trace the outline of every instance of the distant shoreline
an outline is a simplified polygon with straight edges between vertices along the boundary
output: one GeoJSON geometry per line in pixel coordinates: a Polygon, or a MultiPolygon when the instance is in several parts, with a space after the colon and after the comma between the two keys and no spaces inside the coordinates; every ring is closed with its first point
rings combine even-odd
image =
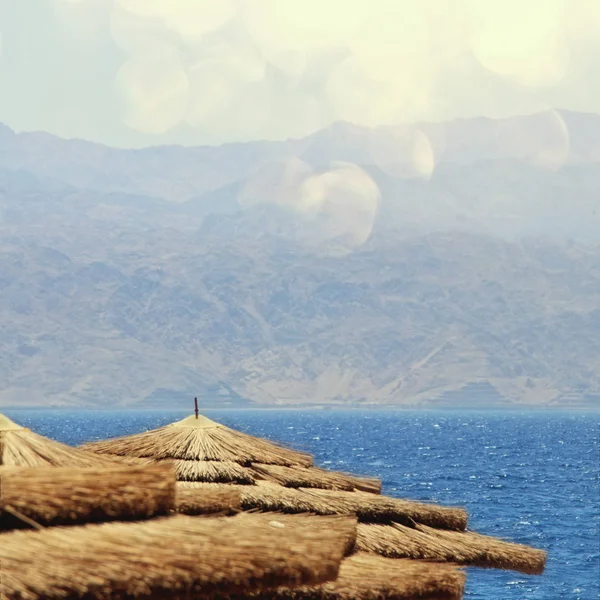
{"type": "MultiPolygon", "coordinates": [[[[600,406],[534,406],[530,405],[514,406],[475,407],[471,406],[397,406],[379,405],[359,406],[355,405],[341,406],[318,406],[312,405],[278,406],[258,405],[242,407],[200,406],[200,411],[216,411],[239,412],[253,411],[286,412],[296,412],[300,411],[324,413],[337,412],[463,412],[600,412],[600,406]]],[[[0,412],[8,410],[57,412],[62,411],[82,412],[86,411],[95,412],[172,412],[193,413],[193,407],[169,406],[160,407],[128,406],[108,406],[104,407],[94,406],[8,406],[0,406],[0,412]]]]}

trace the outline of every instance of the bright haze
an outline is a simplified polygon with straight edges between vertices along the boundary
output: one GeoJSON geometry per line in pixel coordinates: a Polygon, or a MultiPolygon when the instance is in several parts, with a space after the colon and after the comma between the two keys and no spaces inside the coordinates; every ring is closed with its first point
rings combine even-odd
{"type": "Polygon", "coordinates": [[[506,117],[555,107],[585,112],[600,112],[600,4],[594,0],[424,0],[418,3],[411,0],[304,0],[300,11],[297,0],[29,0],[25,2],[1,1],[2,58],[0,64],[0,111],[8,125],[17,130],[41,130],[65,137],[78,137],[117,146],[139,146],[168,143],[194,144],[301,137],[340,120],[366,126],[449,120],[459,117],[506,117]]]}
{"type": "Polygon", "coordinates": [[[0,405],[169,405],[197,394],[206,404],[469,406],[597,406],[600,395],[600,39],[600,3],[594,0],[353,0],[27,0],[0,0],[0,376],[0,405]]]}

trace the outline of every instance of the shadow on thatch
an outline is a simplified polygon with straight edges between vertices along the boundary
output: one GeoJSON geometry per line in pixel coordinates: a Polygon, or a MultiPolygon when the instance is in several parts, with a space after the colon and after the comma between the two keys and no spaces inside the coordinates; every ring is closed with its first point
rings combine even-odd
{"type": "Polygon", "coordinates": [[[253,485],[255,482],[255,477],[251,469],[244,467],[237,463],[232,461],[207,461],[185,460],[172,460],[171,462],[175,469],[178,480],[221,483],[234,483],[248,485],[253,485]]]}
{"type": "Polygon", "coordinates": [[[183,516],[165,517],[139,523],[111,523],[64,528],[53,528],[41,531],[4,533],[0,537],[0,561],[2,565],[1,598],[36,600],[66,598],[84,598],[88,600],[104,598],[165,598],[236,594],[245,594],[277,586],[315,585],[336,579],[344,553],[354,542],[356,523],[352,518],[239,514],[233,517],[205,518],[183,516]]]}
{"type": "Polygon", "coordinates": [[[51,526],[117,520],[137,520],[170,513],[175,503],[175,475],[170,465],[154,464],[149,466],[139,467],[116,466],[97,468],[74,469],[66,468],[0,468],[0,530],[28,527],[51,526]]]}

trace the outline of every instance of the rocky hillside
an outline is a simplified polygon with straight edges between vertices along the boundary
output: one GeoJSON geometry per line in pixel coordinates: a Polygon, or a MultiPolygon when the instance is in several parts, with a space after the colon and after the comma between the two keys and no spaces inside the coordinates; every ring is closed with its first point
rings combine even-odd
{"type": "MultiPolygon", "coordinates": [[[[414,405],[469,403],[550,405],[599,404],[600,384],[600,176],[595,136],[587,142],[578,115],[565,116],[578,125],[560,165],[539,162],[540,154],[520,155],[498,135],[498,122],[446,124],[446,155],[423,152],[422,139],[437,140],[432,129],[413,134],[396,162],[380,152],[388,133],[338,126],[305,140],[206,148],[163,148],[140,151],[113,150],[85,142],[60,140],[41,134],[0,134],[0,404],[163,405],[194,395],[218,403],[306,404],[375,403],[414,405]]],[[[599,120],[589,117],[590,132],[599,120]]]]}

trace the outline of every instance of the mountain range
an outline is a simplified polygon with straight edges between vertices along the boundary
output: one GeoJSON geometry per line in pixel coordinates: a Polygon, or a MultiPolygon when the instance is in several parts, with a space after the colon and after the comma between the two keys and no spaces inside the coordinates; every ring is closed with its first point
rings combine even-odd
{"type": "Polygon", "coordinates": [[[600,400],[600,116],[557,111],[500,120],[483,119],[369,129],[342,122],[300,140],[230,144],[219,147],[159,147],[136,150],[115,149],[84,141],[60,139],[45,133],[17,133],[0,125],[0,405],[163,406],[186,402],[196,394],[204,403],[222,406],[362,405],[425,406],[597,406],[600,400]]]}

